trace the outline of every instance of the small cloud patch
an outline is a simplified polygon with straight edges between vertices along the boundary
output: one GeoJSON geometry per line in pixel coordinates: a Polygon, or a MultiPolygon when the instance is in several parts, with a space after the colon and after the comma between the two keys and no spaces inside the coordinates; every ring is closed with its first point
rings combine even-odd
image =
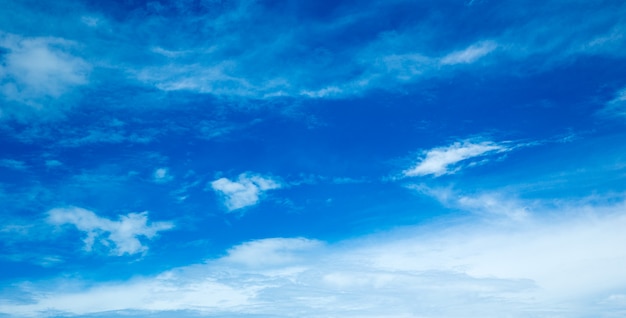
{"type": "Polygon", "coordinates": [[[153,176],[153,180],[157,183],[165,183],[170,181],[174,178],[169,174],[169,172],[167,168],[159,168],[154,171],[153,176]]]}
{"type": "Polygon", "coordinates": [[[106,218],[100,217],[93,212],[82,208],[74,207],[70,208],[60,208],[54,209],[48,212],[47,223],[54,225],[72,225],[82,232],[85,232],[86,236],[83,240],[85,244],[84,249],[90,253],[93,249],[94,245],[97,243],[110,249],[112,254],[119,256],[126,254],[131,255],[147,251],[148,247],[141,242],[139,237],[143,237],[147,239],[151,239],[155,237],[159,231],[169,230],[175,226],[170,222],[154,222],[148,225],[148,212],[136,213],[130,213],[126,215],[120,215],[118,221],[111,220],[106,218]]]}
{"type": "Polygon", "coordinates": [[[432,175],[436,177],[448,174],[453,174],[461,169],[460,163],[475,158],[510,150],[510,149],[500,144],[489,141],[475,142],[467,140],[466,141],[458,142],[446,147],[440,147],[425,151],[422,159],[413,167],[404,171],[404,176],[408,177],[432,175]]]}
{"type": "Polygon", "coordinates": [[[246,173],[239,175],[237,180],[232,180],[225,178],[221,178],[214,181],[210,184],[213,190],[217,192],[223,199],[223,203],[229,211],[232,211],[255,205],[259,203],[260,199],[266,191],[281,188],[282,184],[277,181],[267,177],[246,173]]]}

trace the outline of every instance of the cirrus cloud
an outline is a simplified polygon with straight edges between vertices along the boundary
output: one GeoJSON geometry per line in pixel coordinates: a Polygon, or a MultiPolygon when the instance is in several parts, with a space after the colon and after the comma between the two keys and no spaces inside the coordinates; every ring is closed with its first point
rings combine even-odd
{"type": "Polygon", "coordinates": [[[460,142],[456,142],[448,146],[435,148],[423,152],[422,159],[414,166],[408,169],[403,172],[404,176],[408,177],[432,175],[436,177],[457,172],[461,167],[459,163],[465,162],[471,159],[497,153],[508,151],[510,149],[503,145],[490,141],[485,141],[477,142],[469,140],[460,142]]]}

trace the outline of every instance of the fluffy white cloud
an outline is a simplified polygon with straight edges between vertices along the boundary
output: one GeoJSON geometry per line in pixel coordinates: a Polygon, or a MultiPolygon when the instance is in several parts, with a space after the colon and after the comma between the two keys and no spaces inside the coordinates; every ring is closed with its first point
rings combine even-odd
{"type": "Polygon", "coordinates": [[[212,188],[212,189],[217,192],[223,197],[224,204],[230,212],[231,211],[243,208],[257,204],[264,192],[274,189],[279,189],[282,185],[278,181],[258,175],[251,175],[247,173],[240,174],[237,180],[233,181],[226,178],[221,178],[210,183],[212,188]]]}
{"type": "Polygon", "coordinates": [[[111,311],[140,316],[157,311],[170,311],[179,317],[201,314],[250,317],[465,317],[501,317],[504,312],[507,317],[618,317],[623,310],[624,296],[620,291],[626,288],[626,250],[617,248],[626,244],[625,201],[611,204],[572,202],[554,207],[554,203],[539,206],[527,222],[495,223],[473,219],[450,223],[436,223],[330,244],[302,238],[274,238],[247,242],[231,248],[225,256],[205,263],[178,268],[150,277],[80,288],[80,283],[47,285],[29,284],[3,293],[30,292],[32,298],[24,302],[0,302],[0,313],[18,316],[86,315],[111,311]]]}
{"type": "Polygon", "coordinates": [[[81,208],[74,207],[70,208],[60,208],[54,209],[48,212],[47,222],[54,225],[64,225],[69,224],[74,226],[80,231],[85,232],[86,236],[84,240],[86,250],[91,251],[94,245],[98,243],[106,247],[110,248],[112,253],[120,256],[126,254],[130,255],[147,251],[148,247],[143,244],[139,239],[140,236],[149,239],[154,238],[159,231],[167,230],[173,228],[173,224],[169,222],[154,222],[148,225],[148,216],[147,212],[137,213],[130,213],[127,215],[120,215],[119,221],[115,221],[97,216],[94,212],[81,208]]]}
{"type": "Polygon", "coordinates": [[[423,158],[413,167],[404,171],[404,175],[408,177],[415,176],[421,176],[430,175],[439,176],[447,174],[453,174],[461,168],[456,164],[469,159],[495,153],[508,151],[508,148],[490,141],[475,142],[468,140],[461,142],[456,142],[450,146],[435,148],[424,152],[423,158]]]}
{"type": "Polygon", "coordinates": [[[76,44],[60,38],[25,38],[14,35],[0,33],[0,48],[4,48],[6,53],[0,56],[4,62],[0,66],[0,92],[6,99],[35,106],[41,106],[39,102],[44,98],[57,98],[73,87],[86,84],[91,66],[82,59],[71,54],[68,49],[76,44]]]}

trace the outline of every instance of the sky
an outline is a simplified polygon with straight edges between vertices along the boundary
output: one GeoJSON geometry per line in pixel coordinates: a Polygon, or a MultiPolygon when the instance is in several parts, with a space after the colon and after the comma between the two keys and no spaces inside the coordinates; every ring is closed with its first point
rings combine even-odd
{"type": "Polygon", "coordinates": [[[3,3],[0,17],[0,317],[200,317],[303,318],[622,317],[626,316],[626,2],[620,1],[369,0],[353,1],[237,0],[67,1],[14,0],[3,3]]]}

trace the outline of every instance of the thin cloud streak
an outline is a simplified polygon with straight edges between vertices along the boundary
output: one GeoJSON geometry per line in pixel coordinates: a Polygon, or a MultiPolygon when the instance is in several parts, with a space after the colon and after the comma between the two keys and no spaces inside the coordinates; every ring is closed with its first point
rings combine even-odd
{"type": "Polygon", "coordinates": [[[536,204],[535,202],[527,202],[508,196],[504,193],[495,191],[471,194],[460,193],[450,188],[432,188],[422,184],[408,184],[407,188],[436,199],[439,203],[448,208],[461,210],[470,212],[476,215],[490,220],[507,221],[518,221],[516,222],[528,221],[536,204]]]}
{"type": "Polygon", "coordinates": [[[465,162],[471,159],[510,150],[510,149],[502,145],[489,141],[475,142],[470,140],[466,140],[461,142],[456,142],[449,146],[436,148],[424,152],[422,159],[413,167],[408,169],[403,172],[404,176],[409,177],[433,175],[435,178],[447,174],[453,174],[462,168],[456,164],[465,162]]]}
{"type": "Polygon", "coordinates": [[[497,44],[489,41],[481,42],[480,43],[474,44],[467,48],[463,50],[450,53],[445,56],[440,60],[440,64],[445,65],[463,64],[467,64],[475,62],[479,59],[485,56],[493,51],[497,48],[497,44]]]}
{"type": "Polygon", "coordinates": [[[601,113],[606,115],[622,117],[626,116],[626,87],[625,87],[615,93],[615,97],[606,103],[604,108],[601,111],[601,113]]]}

